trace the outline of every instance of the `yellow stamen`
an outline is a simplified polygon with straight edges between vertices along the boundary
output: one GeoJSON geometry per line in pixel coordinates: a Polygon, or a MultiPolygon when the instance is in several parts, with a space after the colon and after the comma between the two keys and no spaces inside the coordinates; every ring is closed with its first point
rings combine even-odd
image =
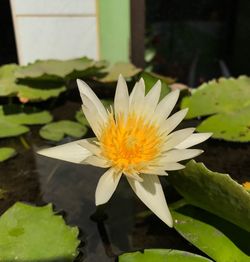
{"type": "Polygon", "coordinates": [[[160,152],[162,142],[159,134],[157,125],[148,121],[143,116],[138,116],[134,113],[130,113],[126,119],[121,115],[117,116],[115,120],[112,114],[109,114],[109,119],[102,132],[100,140],[100,147],[101,147],[103,156],[111,161],[112,165],[116,168],[123,171],[126,174],[137,173],[145,167],[145,163],[147,163],[151,160],[155,159],[160,152]]]}

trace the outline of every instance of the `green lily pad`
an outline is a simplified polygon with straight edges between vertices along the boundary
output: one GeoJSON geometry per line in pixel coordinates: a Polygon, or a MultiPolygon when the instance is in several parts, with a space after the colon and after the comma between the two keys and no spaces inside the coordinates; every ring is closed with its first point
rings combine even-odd
{"type": "Polygon", "coordinates": [[[204,257],[194,254],[188,252],[170,249],[146,249],[142,252],[138,252],[140,251],[130,253],[126,253],[122,255],[120,255],[118,261],[121,262],[173,262],[180,262],[178,261],[185,262],[207,262],[212,261],[204,257]]]}
{"type": "Polygon", "coordinates": [[[180,171],[171,173],[168,178],[170,182],[188,203],[206,210],[237,225],[242,228],[250,232],[250,194],[239,184],[228,175],[210,171],[201,163],[197,163],[193,160],[186,165],[186,168],[180,171]]]}
{"type": "Polygon", "coordinates": [[[120,62],[112,65],[103,72],[105,72],[107,73],[105,77],[99,78],[98,77],[98,81],[105,83],[110,82],[115,82],[117,81],[120,74],[122,74],[124,78],[129,78],[134,76],[141,72],[141,69],[134,66],[133,64],[129,63],[124,63],[120,62]]]}
{"type": "Polygon", "coordinates": [[[78,77],[90,76],[98,74],[102,68],[103,69],[106,65],[106,62],[103,61],[97,62],[93,60],[86,57],[81,58],[66,60],[58,60],[54,59],[46,60],[38,60],[35,62],[19,68],[15,73],[16,78],[20,79],[24,79],[44,81],[51,81],[60,82],[64,83],[65,80],[74,79],[78,77]]]}
{"type": "Polygon", "coordinates": [[[62,85],[57,88],[51,88],[47,89],[43,88],[34,88],[31,86],[26,85],[18,83],[17,83],[15,75],[15,73],[19,68],[19,66],[15,64],[10,64],[0,67],[0,96],[9,96],[14,95],[19,97],[20,98],[25,98],[27,101],[32,100],[32,101],[37,100],[46,100],[49,98],[53,97],[57,97],[58,95],[66,90],[66,88],[62,85]]]}
{"type": "Polygon", "coordinates": [[[250,253],[249,239],[250,233],[210,213],[191,206],[185,206],[183,207],[171,212],[174,220],[174,227],[183,237],[205,253],[206,254],[217,262],[230,262],[234,261],[245,262],[250,262],[250,257],[246,253],[250,253]]]}
{"type": "Polygon", "coordinates": [[[198,89],[194,90],[192,96],[183,98],[181,105],[181,108],[189,108],[187,118],[192,118],[200,116],[209,116],[196,128],[200,132],[213,132],[213,137],[230,141],[249,142],[250,138],[250,78],[245,76],[240,76],[238,79],[232,78],[227,79],[223,78],[218,79],[218,81],[214,80],[201,85],[198,89]]]}
{"type": "Polygon", "coordinates": [[[16,136],[20,135],[29,131],[29,128],[23,125],[28,125],[45,124],[51,121],[52,120],[52,116],[51,115],[48,111],[44,111],[32,113],[28,114],[23,112],[22,113],[12,114],[5,114],[3,108],[3,106],[0,106],[0,126],[1,124],[0,133],[0,138],[2,138],[16,136]]]}
{"type": "Polygon", "coordinates": [[[173,79],[162,76],[154,73],[144,72],[141,75],[141,76],[144,80],[145,81],[146,93],[151,89],[158,80],[161,80],[161,86],[162,84],[160,99],[161,99],[167,95],[171,90],[169,86],[169,84],[173,83],[174,81],[173,79]]]}
{"type": "Polygon", "coordinates": [[[1,148],[0,146],[0,162],[2,162],[16,155],[16,150],[12,148],[8,147],[3,147],[1,148]]]}
{"type": "Polygon", "coordinates": [[[63,121],[54,122],[46,125],[41,128],[39,132],[40,136],[45,139],[53,141],[58,141],[62,140],[65,135],[71,136],[75,138],[80,138],[84,136],[87,132],[87,127],[76,122],[71,121],[67,120],[61,120],[63,121]]]}
{"type": "Polygon", "coordinates": [[[0,261],[69,261],[73,261],[78,253],[77,248],[79,244],[78,235],[78,229],[75,227],[70,227],[66,225],[62,217],[54,214],[51,204],[43,207],[37,207],[18,202],[6,211],[0,218],[0,261]]]}

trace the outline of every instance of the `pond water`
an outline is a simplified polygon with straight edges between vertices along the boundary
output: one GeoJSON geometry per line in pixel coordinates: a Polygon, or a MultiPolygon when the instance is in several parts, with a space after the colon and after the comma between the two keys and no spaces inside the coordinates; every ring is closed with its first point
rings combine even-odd
{"type": "MultiPolygon", "coordinates": [[[[154,215],[142,216],[147,209],[136,197],[127,183],[126,179],[122,179],[112,199],[104,206],[97,209],[94,202],[95,189],[98,180],[104,170],[96,167],[73,164],[40,156],[35,153],[38,149],[54,145],[38,137],[38,128],[34,127],[31,132],[27,134],[21,139],[17,138],[7,139],[0,141],[0,146],[7,145],[17,148],[19,154],[14,158],[0,164],[0,187],[6,190],[5,198],[0,201],[0,213],[4,212],[9,207],[17,201],[24,201],[29,203],[41,205],[49,202],[53,203],[56,211],[61,211],[68,224],[78,226],[81,232],[80,237],[82,243],[80,247],[81,253],[76,261],[115,261],[117,254],[127,251],[141,250],[145,248],[175,248],[201,254],[201,252],[178,235],[175,230],[169,228],[154,215]],[[29,148],[22,143],[24,138],[29,148]]],[[[210,140],[199,147],[204,149],[205,153],[196,159],[205,163],[208,168],[214,171],[229,173],[240,183],[250,179],[250,148],[250,144],[228,143],[214,140],[210,140]]],[[[179,198],[178,194],[168,185],[166,179],[162,179],[167,201],[171,203],[179,198]]],[[[69,137],[59,143],[69,143],[69,137]]]]}

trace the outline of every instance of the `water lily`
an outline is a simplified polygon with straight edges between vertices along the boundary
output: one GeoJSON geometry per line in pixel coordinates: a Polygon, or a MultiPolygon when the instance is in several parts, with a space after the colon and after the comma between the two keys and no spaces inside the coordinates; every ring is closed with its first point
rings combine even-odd
{"type": "Polygon", "coordinates": [[[94,139],[86,139],[75,141],[70,143],[39,151],[39,153],[43,155],[76,163],[87,164],[109,169],[101,176],[97,186],[95,197],[96,205],[100,205],[106,203],[112,196],[123,174],[134,191],[144,204],[169,226],[172,227],[173,223],[171,215],[167,205],[161,184],[158,176],[167,176],[167,171],[183,169],[185,166],[179,163],[179,161],[192,158],[204,152],[198,149],[190,149],[190,147],[202,142],[210,137],[211,133],[206,133],[194,134],[195,128],[187,128],[172,132],[183,119],[187,113],[187,109],[183,109],[169,117],[169,116],[177,101],[179,94],[179,89],[170,93],[160,101],[161,85],[160,80],[155,84],[149,92],[145,95],[145,85],[143,79],[136,83],[130,95],[125,80],[120,75],[117,85],[114,101],[114,106],[107,110],[95,94],[87,84],[81,80],[77,80],[78,85],[81,97],[83,103],[82,108],[85,115],[96,136],[94,139]]]}

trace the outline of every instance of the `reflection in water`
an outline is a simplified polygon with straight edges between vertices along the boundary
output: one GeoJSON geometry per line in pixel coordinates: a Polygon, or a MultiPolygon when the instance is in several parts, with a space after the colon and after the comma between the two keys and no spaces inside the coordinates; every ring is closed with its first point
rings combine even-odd
{"type": "Polygon", "coordinates": [[[64,210],[66,213],[66,219],[69,224],[78,226],[82,232],[82,238],[85,243],[84,249],[85,261],[114,261],[112,257],[113,253],[118,254],[122,251],[131,250],[131,246],[129,240],[129,235],[132,231],[133,227],[133,208],[132,193],[125,181],[120,185],[113,198],[105,207],[101,207],[96,214],[96,207],[94,202],[95,196],[95,189],[99,178],[103,173],[102,169],[94,167],[73,164],[36,155],[37,164],[37,168],[39,176],[40,188],[45,202],[53,202],[57,210],[64,210]],[[102,220],[102,214],[104,211],[107,219],[102,220]]]}

